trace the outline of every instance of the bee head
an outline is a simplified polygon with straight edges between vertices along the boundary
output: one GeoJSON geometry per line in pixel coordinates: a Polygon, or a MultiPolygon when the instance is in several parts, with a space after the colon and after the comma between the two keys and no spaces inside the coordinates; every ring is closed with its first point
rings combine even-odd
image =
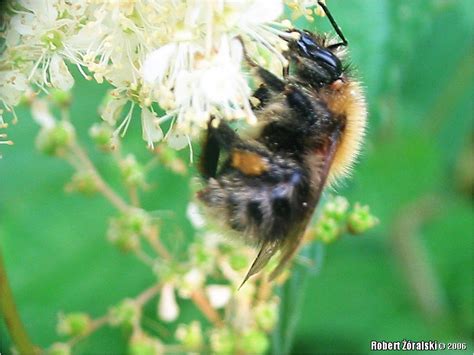
{"type": "Polygon", "coordinates": [[[343,67],[339,58],[331,51],[330,47],[325,47],[323,43],[323,39],[315,36],[308,31],[290,30],[299,34],[299,39],[290,40],[288,43],[289,47],[288,56],[293,59],[296,64],[296,73],[302,78],[319,87],[333,83],[341,77],[343,72],[343,67]]]}

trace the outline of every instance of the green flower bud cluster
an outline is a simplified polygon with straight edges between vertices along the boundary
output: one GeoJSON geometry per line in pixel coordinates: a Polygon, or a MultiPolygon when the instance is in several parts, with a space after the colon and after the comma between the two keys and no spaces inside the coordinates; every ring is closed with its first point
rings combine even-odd
{"type": "Polygon", "coordinates": [[[187,351],[194,351],[199,352],[202,348],[204,343],[203,332],[202,334],[201,324],[197,321],[192,321],[189,325],[185,324],[180,324],[177,329],[175,335],[176,339],[184,346],[187,351]]]}
{"type": "Polygon", "coordinates": [[[253,328],[241,334],[237,334],[225,326],[224,328],[214,329],[210,337],[210,346],[212,354],[232,354],[236,353],[247,354],[264,354],[268,351],[270,344],[267,334],[264,331],[253,328]]]}
{"type": "Polygon", "coordinates": [[[238,252],[235,252],[230,254],[229,258],[229,262],[232,268],[237,271],[240,271],[245,269],[248,268],[249,262],[248,257],[238,252]]]}
{"type": "Polygon", "coordinates": [[[125,157],[125,159],[121,160],[119,165],[122,176],[126,184],[131,187],[142,186],[146,186],[145,177],[145,171],[142,165],[138,163],[134,155],[130,154],[125,157]]]}
{"type": "Polygon", "coordinates": [[[254,310],[255,314],[255,319],[258,325],[265,331],[270,332],[275,326],[278,320],[278,307],[277,302],[271,302],[260,303],[256,306],[254,310]]]}
{"type": "Polygon", "coordinates": [[[71,181],[67,184],[65,188],[67,192],[77,192],[82,193],[89,196],[95,194],[99,189],[96,177],[93,172],[85,170],[86,171],[80,171],[75,173],[72,177],[71,181]]]}
{"type": "MultiPolygon", "coordinates": [[[[267,301],[262,301],[255,305],[252,314],[253,318],[246,328],[242,329],[239,325],[235,329],[233,323],[229,322],[223,327],[216,327],[212,328],[207,331],[207,337],[205,337],[201,325],[198,321],[194,321],[188,324],[180,324],[175,333],[175,337],[186,351],[193,352],[202,353],[204,349],[209,348],[211,354],[264,354],[268,351],[270,344],[268,333],[275,327],[278,319],[278,305],[276,299],[271,299],[267,301]]],[[[238,303],[234,305],[238,307],[238,303]]]]}
{"type": "Polygon", "coordinates": [[[128,355],[156,355],[164,353],[164,347],[162,343],[156,338],[150,336],[142,332],[138,332],[132,336],[128,345],[128,355]]]}
{"type": "Polygon", "coordinates": [[[87,334],[90,330],[92,321],[89,315],[85,313],[70,313],[68,314],[59,314],[59,320],[57,326],[57,330],[58,334],[72,337],[83,336],[87,334]]]}
{"type": "Polygon", "coordinates": [[[71,347],[69,344],[65,343],[60,343],[58,342],[53,344],[46,350],[45,354],[48,355],[70,355],[71,353],[71,347]]]}
{"type": "Polygon", "coordinates": [[[149,229],[151,224],[149,215],[141,209],[133,209],[117,217],[110,220],[107,235],[108,240],[122,251],[126,252],[138,250],[140,244],[140,237],[149,229]]]}
{"type": "Polygon", "coordinates": [[[212,352],[217,355],[222,354],[231,354],[236,353],[236,336],[230,329],[226,327],[221,327],[223,328],[218,328],[213,330],[210,337],[210,345],[212,352]]]}
{"type": "Polygon", "coordinates": [[[187,173],[187,168],[183,160],[178,157],[177,151],[163,144],[156,149],[159,159],[160,163],[162,164],[173,172],[177,174],[183,175],[187,173]]]}
{"type": "Polygon", "coordinates": [[[374,227],[378,222],[377,218],[370,214],[369,207],[367,206],[362,206],[356,203],[351,209],[347,200],[341,196],[337,196],[328,201],[323,208],[320,216],[314,227],[311,231],[316,239],[320,240],[325,243],[330,243],[338,239],[343,233],[348,232],[352,234],[360,234],[374,227]]]}
{"type": "Polygon", "coordinates": [[[139,305],[132,299],[124,299],[121,303],[109,309],[109,314],[108,312],[109,320],[109,324],[112,326],[121,326],[125,328],[131,328],[139,322],[141,315],[141,311],[139,305]]]}
{"type": "Polygon", "coordinates": [[[239,245],[228,243],[224,243],[219,245],[219,250],[220,254],[226,257],[229,263],[233,270],[238,271],[242,271],[248,268],[249,262],[251,262],[248,255],[246,255],[244,251],[246,247],[239,245]]]}
{"type": "Polygon", "coordinates": [[[378,219],[370,213],[369,206],[361,206],[360,204],[356,203],[353,209],[349,215],[348,218],[347,224],[349,232],[353,234],[359,234],[363,233],[372,228],[379,223],[378,219]]]}
{"type": "Polygon", "coordinates": [[[93,140],[100,150],[107,151],[111,150],[113,146],[113,128],[107,123],[103,122],[99,123],[93,124],[89,130],[89,135],[93,140]]]}
{"type": "Polygon", "coordinates": [[[239,341],[239,347],[248,354],[265,354],[269,348],[270,343],[267,335],[263,331],[255,329],[251,329],[243,334],[239,341]]]}
{"type": "Polygon", "coordinates": [[[56,106],[64,108],[69,107],[72,101],[72,96],[70,91],[67,91],[56,88],[52,88],[54,89],[51,89],[49,97],[50,97],[52,101],[56,106]]]}
{"type": "Polygon", "coordinates": [[[196,242],[191,245],[189,249],[189,259],[191,260],[192,264],[199,268],[203,270],[209,270],[209,271],[213,269],[215,264],[215,258],[208,248],[202,243],[196,242]]]}
{"type": "Polygon", "coordinates": [[[52,127],[45,127],[41,129],[36,139],[36,145],[39,150],[43,153],[52,156],[64,156],[67,152],[71,146],[74,141],[75,137],[75,132],[73,126],[69,122],[65,121],[61,121],[56,124],[52,127]]]}

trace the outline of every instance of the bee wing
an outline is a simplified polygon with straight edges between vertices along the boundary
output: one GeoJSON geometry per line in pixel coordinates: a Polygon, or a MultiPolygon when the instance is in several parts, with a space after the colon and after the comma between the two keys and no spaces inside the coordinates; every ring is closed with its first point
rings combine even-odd
{"type": "Polygon", "coordinates": [[[302,242],[306,228],[311,218],[312,212],[307,217],[304,222],[302,222],[288,238],[286,243],[281,247],[282,250],[279,259],[279,263],[271,273],[269,279],[271,281],[273,280],[281,274],[286,266],[293,258],[296,254],[302,242]]]}
{"type": "Polygon", "coordinates": [[[281,254],[279,258],[279,263],[271,273],[269,278],[270,282],[280,275],[286,266],[294,257],[302,243],[306,228],[310,221],[314,211],[320,199],[324,186],[326,182],[330,167],[333,160],[337,144],[337,139],[332,139],[327,148],[326,152],[322,152],[322,164],[320,172],[320,183],[317,189],[310,208],[308,210],[305,217],[295,229],[285,238],[285,242],[280,246],[281,250],[281,254]]]}
{"type": "Polygon", "coordinates": [[[267,242],[264,242],[259,251],[259,252],[251,266],[239,288],[243,286],[248,279],[262,270],[267,264],[273,255],[280,249],[281,243],[280,241],[271,241],[267,242]]]}

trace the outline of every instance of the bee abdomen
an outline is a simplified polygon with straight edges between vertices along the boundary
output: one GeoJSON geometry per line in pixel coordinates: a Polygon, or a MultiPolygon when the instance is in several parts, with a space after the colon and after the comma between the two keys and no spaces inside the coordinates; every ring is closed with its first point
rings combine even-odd
{"type": "Polygon", "coordinates": [[[301,212],[299,206],[301,206],[303,196],[301,192],[306,190],[301,173],[293,171],[277,183],[266,183],[259,180],[261,184],[255,184],[255,181],[246,181],[246,184],[233,185],[236,180],[224,178],[220,181],[223,191],[227,191],[228,195],[226,202],[226,211],[228,220],[228,224],[232,229],[246,234],[257,242],[262,241],[275,240],[284,238],[297,220],[301,212]]]}
{"type": "Polygon", "coordinates": [[[247,203],[247,215],[250,221],[256,225],[259,226],[261,225],[263,221],[264,215],[262,211],[260,202],[254,200],[247,203]]]}
{"type": "Polygon", "coordinates": [[[211,178],[206,189],[200,192],[199,197],[208,207],[216,219],[222,222],[232,229],[246,236],[246,239],[256,244],[263,242],[284,239],[304,214],[304,203],[310,194],[311,187],[307,176],[305,176],[303,167],[294,161],[290,161],[279,158],[275,158],[268,162],[268,170],[257,176],[250,175],[246,176],[238,169],[231,166],[221,175],[215,179],[211,178]]]}

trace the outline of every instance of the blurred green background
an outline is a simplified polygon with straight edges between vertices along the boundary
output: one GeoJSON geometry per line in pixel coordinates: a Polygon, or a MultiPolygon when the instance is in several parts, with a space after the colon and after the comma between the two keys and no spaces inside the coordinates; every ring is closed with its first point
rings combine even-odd
{"type": "MultiPolygon", "coordinates": [[[[473,52],[474,3],[470,0],[330,0],[328,4],[350,43],[351,60],[366,88],[369,111],[369,130],[363,154],[350,179],[337,189],[337,193],[370,206],[381,223],[368,234],[361,237],[345,237],[325,249],[324,265],[317,275],[312,276],[304,293],[303,311],[297,327],[293,353],[368,353],[371,340],[433,340],[471,343],[474,329],[473,308],[473,228],[473,141],[474,65],[473,52]]],[[[105,240],[106,220],[116,213],[101,197],[88,198],[75,194],[65,194],[63,188],[73,171],[62,161],[41,155],[33,145],[38,128],[25,109],[19,109],[20,123],[8,130],[16,146],[2,150],[4,156],[0,163],[0,241],[14,292],[23,319],[35,343],[46,346],[59,339],[54,330],[58,311],[86,311],[97,317],[124,297],[134,296],[153,282],[153,274],[132,256],[121,255],[105,240]]],[[[192,229],[184,215],[189,196],[188,179],[159,168],[150,179],[154,190],[142,195],[149,210],[165,210],[163,236],[181,233],[183,241],[192,237],[192,229]]],[[[93,150],[87,135],[88,126],[98,121],[97,107],[106,89],[80,79],[75,87],[72,114],[79,135],[103,173],[113,180],[117,170],[108,157],[93,150]]],[[[77,346],[77,353],[122,353],[126,341],[117,330],[105,328],[77,346]]],[[[125,139],[125,146],[145,159],[148,155],[141,140],[139,120],[136,116],[125,139]]],[[[10,342],[2,323],[0,351],[3,355],[9,352],[10,342]]],[[[317,30],[330,30],[324,19],[317,19],[317,30]]],[[[192,318],[191,307],[185,304],[186,318],[192,318]]],[[[306,28],[314,30],[314,25],[303,24],[306,28]]]]}

